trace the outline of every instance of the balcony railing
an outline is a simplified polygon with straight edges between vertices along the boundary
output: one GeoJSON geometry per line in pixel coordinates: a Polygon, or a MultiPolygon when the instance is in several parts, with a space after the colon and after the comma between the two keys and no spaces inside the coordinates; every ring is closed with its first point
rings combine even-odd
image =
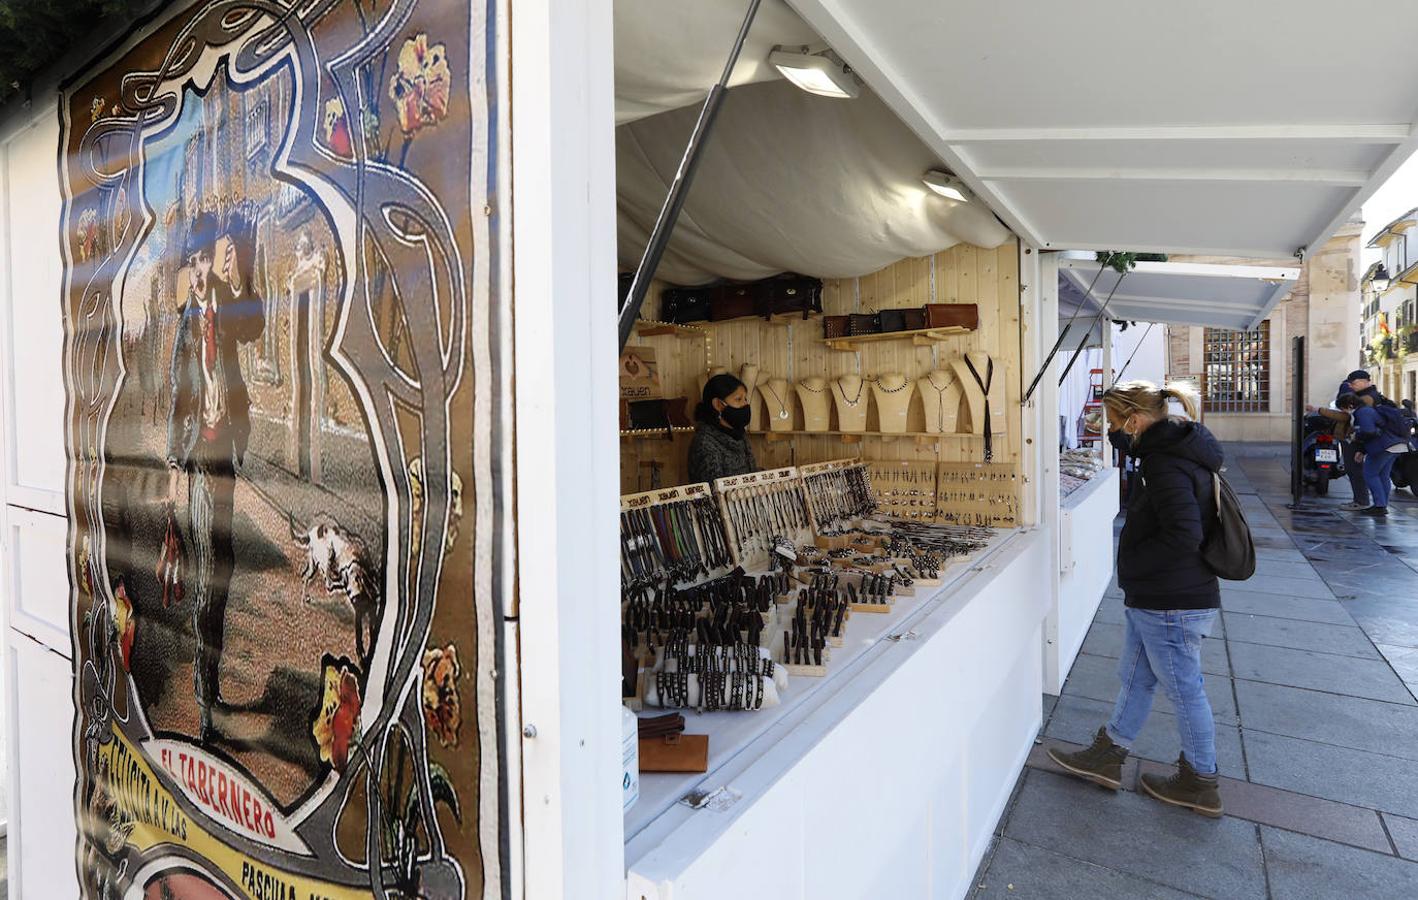
{"type": "Polygon", "coordinates": [[[1413,353],[1418,353],[1418,332],[1413,332],[1404,336],[1402,342],[1404,354],[1413,353]]]}

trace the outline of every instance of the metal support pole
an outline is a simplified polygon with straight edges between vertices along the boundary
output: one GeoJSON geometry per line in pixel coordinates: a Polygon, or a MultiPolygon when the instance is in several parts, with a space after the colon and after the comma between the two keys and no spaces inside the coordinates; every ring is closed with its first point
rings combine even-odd
{"type": "MultiPolygon", "coordinates": [[[[1082,308],[1081,303],[1075,310],[1056,340],[1053,346],[1041,361],[1040,367],[1023,397],[1022,404],[1028,404],[1049,364],[1066,339],[1082,308]]],[[[1102,273],[1107,267],[1106,259],[1100,266],[1084,295],[1085,300],[1092,296],[1092,290],[1102,273]]]]}
{"type": "MultiPolygon", "coordinates": [[[[1291,490],[1292,494],[1291,508],[1297,508],[1301,505],[1303,490],[1303,477],[1301,455],[1305,409],[1305,388],[1306,380],[1305,337],[1298,336],[1293,339],[1292,348],[1293,369],[1292,404],[1291,490]]],[[[1322,472],[1320,477],[1326,477],[1322,472]]]]}
{"type": "MultiPolygon", "coordinates": [[[[1114,294],[1125,278],[1127,273],[1125,272],[1120,275],[1103,304],[1099,312],[1089,326],[1090,333],[1094,326],[1101,322],[1110,322],[1106,317],[1107,309],[1114,294]]],[[[1059,377],[1059,385],[1061,386],[1084,349],[1084,343],[1080,342],[1079,346],[1075,351],[1059,377]]],[[[1103,340],[1111,342],[1111,326],[1100,329],[1103,340]]],[[[1111,354],[1110,348],[1107,353],[1111,354]]]]}
{"type": "Polygon", "coordinates": [[[638,317],[651,281],[658,267],[686,198],[709,134],[728,90],[728,84],[762,0],[752,0],[719,80],[710,90],[688,142],[680,164],[632,281],[626,301],[619,314],[619,348],[623,350],[638,317]]]}

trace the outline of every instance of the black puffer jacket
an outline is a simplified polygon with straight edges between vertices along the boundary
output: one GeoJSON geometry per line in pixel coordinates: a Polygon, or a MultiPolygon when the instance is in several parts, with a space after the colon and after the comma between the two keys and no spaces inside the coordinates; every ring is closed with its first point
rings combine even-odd
{"type": "Polygon", "coordinates": [[[1167,419],[1154,424],[1133,442],[1130,454],[1139,459],[1141,476],[1132,483],[1126,519],[1118,545],[1118,580],[1127,606],[1155,610],[1219,608],[1219,580],[1202,559],[1201,550],[1208,526],[1215,518],[1213,475],[1223,465],[1223,452],[1217,440],[1204,426],[1193,422],[1167,419]]]}

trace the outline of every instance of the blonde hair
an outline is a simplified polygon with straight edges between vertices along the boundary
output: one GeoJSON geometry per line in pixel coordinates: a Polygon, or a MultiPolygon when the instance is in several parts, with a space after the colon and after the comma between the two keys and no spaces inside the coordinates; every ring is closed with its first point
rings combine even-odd
{"type": "Polygon", "coordinates": [[[1198,398],[1188,385],[1177,383],[1169,383],[1160,388],[1151,382],[1136,380],[1117,384],[1103,393],[1102,400],[1104,406],[1118,418],[1124,420],[1139,412],[1157,421],[1168,416],[1167,401],[1172,398],[1179,402],[1188,418],[1194,420],[1198,419],[1198,398]]]}

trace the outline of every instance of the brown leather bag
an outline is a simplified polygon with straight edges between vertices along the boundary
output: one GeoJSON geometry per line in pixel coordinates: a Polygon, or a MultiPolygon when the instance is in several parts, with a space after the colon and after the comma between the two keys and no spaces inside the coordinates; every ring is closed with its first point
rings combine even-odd
{"type": "Polygon", "coordinates": [[[979,321],[977,304],[926,304],[925,309],[928,328],[939,328],[960,327],[969,330],[977,330],[979,321]]]}
{"type": "Polygon", "coordinates": [[[850,314],[848,332],[850,336],[861,336],[881,333],[881,323],[879,314],[850,314]]]}
{"type": "Polygon", "coordinates": [[[905,330],[910,331],[924,330],[928,328],[925,307],[906,309],[902,311],[905,321],[905,330]]]}
{"type": "Polygon", "coordinates": [[[846,337],[849,332],[849,325],[850,317],[846,315],[830,315],[824,317],[824,339],[834,339],[846,337]]]}
{"type": "Polygon", "coordinates": [[[753,289],[748,285],[726,285],[716,289],[709,308],[709,319],[716,322],[756,315],[758,310],[753,289]]]}

